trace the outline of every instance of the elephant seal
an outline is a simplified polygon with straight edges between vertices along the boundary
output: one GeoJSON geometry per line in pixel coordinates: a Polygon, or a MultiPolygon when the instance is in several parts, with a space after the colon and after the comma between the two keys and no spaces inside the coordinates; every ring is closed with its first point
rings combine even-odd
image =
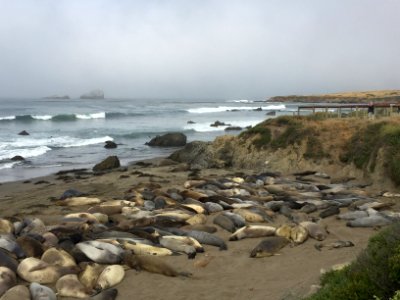
{"type": "Polygon", "coordinates": [[[285,224],[276,229],[276,233],[275,231],[276,236],[284,237],[288,239],[292,238],[291,237],[291,234],[292,226],[288,224],[285,224]]]}
{"type": "Polygon", "coordinates": [[[346,225],[350,227],[372,227],[385,226],[391,224],[392,222],[390,219],[380,215],[371,215],[367,217],[364,217],[348,221],[346,225]]]}
{"type": "Polygon", "coordinates": [[[162,247],[158,247],[156,246],[139,243],[137,243],[119,239],[118,241],[125,249],[132,250],[134,254],[139,255],[144,255],[165,256],[169,256],[174,254],[174,252],[169,249],[162,247]]]}
{"type": "Polygon", "coordinates": [[[41,243],[37,240],[29,236],[25,235],[26,236],[22,236],[18,237],[16,241],[22,249],[26,256],[29,257],[41,257],[43,253],[43,247],[41,243]]]}
{"type": "Polygon", "coordinates": [[[292,241],[296,244],[302,244],[308,237],[308,233],[307,229],[300,225],[297,225],[291,228],[290,237],[292,241]]]}
{"type": "MultiPolygon", "coordinates": [[[[169,249],[173,251],[180,252],[187,254],[189,259],[193,259],[196,255],[197,251],[196,246],[199,243],[192,238],[188,237],[183,237],[168,235],[165,236],[162,236],[159,240],[161,245],[164,247],[169,249]]],[[[204,248],[203,251],[201,252],[204,252],[204,248]]],[[[200,246],[202,249],[201,245],[200,246]]]]}
{"type": "Polygon", "coordinates": [[[322,218],[325,218],[334,215],[338,215],[340,213],[340,209],[339,206],[335,205],[333,205],[320,212],[319,216],[322,218]]]}
{"type": "Polygon", "coordinates": [[[190,231],[193,230],[205,232],[210,233],[215,233],[217,230],[218,229],[214,226],[200,224],[197,224],[193,225],[186,225],[182,227],[181,228],[181,229],[190,231]]]}
{"type": "Polygon", "coordinates": [[[271,236],[275,234],[276,230],[276,228],[272,226],[256,225],[248,225],[246,226],[241,228],[236,231],[230,236],[229,240],[231,241],[235,241],[240,240],[246,238],[253,238],[271,236]]]}
{"type": "Polygon", "coordinates": [[[24,223],[26,223],[26,225],[21,231],[20,235],[25,235],[29,233],[42,234],[47,231],[44,223],[41,219],[37,218],[32,218],[34,219],[24,219],[24,223]]]}
{"type": "Polygon", "coordinates": [[[308,203],[304,205],[300,210],[302,212],[309,214],[318,210],[318,208],[315,204],[311,203],[308,203]]]}
{"type": "Polygon", "coordinates": [[[203,224],[205,224],[207,221],[207,217],[203,214],[197,214],[192,217],[186,220],[186,223],[190,225],[203,224]]]}
{"type": "Polygon", "coordinates": [[[47,263],[37,258],[29,257],[21,261],[17,269],[17,272],[20,277],[26,281],[30,282],[45,283],[51,283],[55,282],[62,276],[66,274],[70,274],[79,272],[77,267],[66,267],[54,266],[47,263]]]}
{"type": "Polygon", "coordinates": [[[94,289],[95,285],[100,274],[106,266],[95,263],[84,263],[84,268],[82,265],[83,271],[78,275],[79,280],[85,287],[89,291],[94,289]]]}
{"type": "Polygon", "coordinates": [[[64,267],[75,267],[76,263],[73,257],[68,253],[62,249],[50,248],[44,252],[41,258],[41,260],[51,265],[59,266],[64,267]]]}
{"type": "Polygon", "coordinates": [[[10,253],[1,249],[0,250],[0,266],[6,267],[10,269],[15,272],[17,272],[18,265],[18,261],[13,257],[10,254],[10,253]]]}
{"type": "Polygon", "coordinates": [[[104,290],[94,296],[91,297],[90,300],[115,300],[118,294],[118,290],[114,288],[112,288],[110,289],[104,290]]]}
{"type": "Polygon", "coordinates": [[[52,289],[46,286],[34,282],[30,284],[29,289],[31,294],[32,300],[40,300],[44,299],[49,300],[57,300],[57,296],[56,295],[52,289]]]}
{"type": "Polygon", "coordinates": [[[209,233],[201,231],[192,230],[192,231],[187,232],[185,235],[193,238],[199,242],[199,243],[219,247],[219,250],[227,250],[227,246],[225,242],[219,237],[209,233]]]}
{"type": "Polygon", "coordinates": [[[362,211],[356,210],[358,211],[349,211],[341,214],[337,216],[337,219],[346,220],[352,220],[368,216],[368,214],[366,211],[362,211]]]}
{"type": "Polygon", "coordinates": [[[42,234],[43,239],[44,237],[44,242],[42,243],[44,247],[44,249],[46,249],[57,246],[59,241],[59,240],[55,234],[51,232],[46,232],[42,234]]]}
{"type": "Polygon", "coordinates": [[[123,249],[117,246],[108,243],[96,241],[87,241],[76,244],[76,248],[83,252],[88,258],[95,262],[99,263],[108,264],[113,264],[118,263],[122,260],[123,249]]]}
{"type": "Polygon", "coordinates": [[[234,222],[227,216],[223,214],[220,214],[213,219],[213,223],[230,232],[233,233],[236,229],[234,222]]]}
{"type": "Polygon", "coordinates": [[[298,225],[300,225],[307,229],[309,236],[319,241],[322,241],[327,237],[328,233],[324,227],[318,224],[313,222],[305,221],[306,222],[302,222],[298,225]]]}
{"type": "Polygon", "coordinates": [[[86,298],[90,297],[86,288],[79,280],[76,274],[69,274],[63,276],[58,279],[56,284],[57,296],[69,297],[80,298],[86,298]]]}
{"type": "Polygon", "coordinates": [[[14,224],[10,221],[6,219],[0,218],[0,234],[10,234],[14,233],[14,224]]]}
{"type": "Polygon", "coordinates": [[[248,209],[241,208],[237,209],[234,209],[233,212],[241,216],[245,219],[245,221],[253,223],[261,223],[266,221],[265,217],[266,216],[259,213],[261,212],[248,209]]]}
{"type": "Polygon", "coordinates": [[[120,283],[123,279],[125,275],[125,273],[124,268],[120,265],[109,265],[102,271],[97,280],[97,282],[95,288],[104,290],[114,286],[120,283]]]}
{"type": "Polygon", "coordinates": [[[0,296],[1,296],[8,290],[12,287],[16,285],[17,281],[15,272],[10,269],[6,267],[0,267],[0,296]]]}
{"type": "Polygon", "coordinates": [[[0,300],[31,300],[31,297],[29,289],[24,285],[16,285],[8,290],[1,296],[0,300]]]}
{"type": "Polygon", "coordinates": [[[156,257],[152,256],[141,256],[135,255],[127,251],[124,255],[124,264],[128,265],[131,268],[138,270],[138,271],[143,270],[153,273],[161,274],[167,276],[173,277],[180,276],[188,277],[192,274],[188,272],[180,272],[176,270],[170,265],[166,262],[156,257]]]}
{"type": "Polygon", "coordinates": [[[91,205],[101,203],[101,200],[97,198],[81,197],[73,197],[58,201],[57,200],[56,204],[62,206],[76,206],[91,205]]]}
{"type": "Polygon", "coordinates": [[[0,235],[0,248],[1,248],[11,253],[15,254],[17,258],[22,258],[26,256],[24,251],[14,239],[14,237],[9,235],[0,235]]]}
{"type": "Polygon", "coordinates": [[[276,254],[279,250],[286,246],[289,242],[289,240],[283,237],[275,236],[271,237],[268,237],[262,241],[251,251],[250,256],[252,258],[258,258],[272,256],[276,254]]]}
{"type": "Polygon", "coordinates": [[[325,245],[322,243],[318,243],[314,245],[315,248],[320,251],[323,247],[327,247],[328,249],[329,250],[341,248],[346,247],[353,247],[354,245],[355,244],[350,241],[345,241],[340,240],[333,242],[327,245],[325,245]]]}

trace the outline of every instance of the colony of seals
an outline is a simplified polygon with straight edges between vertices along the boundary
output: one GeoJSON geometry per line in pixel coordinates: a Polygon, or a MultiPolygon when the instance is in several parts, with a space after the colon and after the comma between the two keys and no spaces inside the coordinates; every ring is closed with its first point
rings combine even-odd
{"type": "Polygon", "coordinates": [[[146,185],[134,187],[125,192],[125,199],[103,199],[97,195],[66,192],[53,204],[69,208],[68,213],[52,224],[46,224],[39,219],[0,218],[0,295],[1,299],[42,299],[56,299],[56,295],[76,298],[115,299],[118,293],[116,287],[124,278],[128,268],[174,277],[179,276],[189,277],[197,275],[167,263],[162,257],[181,254],[181,259],[195,259],[194,266],[206,266],[212,259],[204,255],[208,246],[215,247],[222,251],[229,251],[229,243],[239,243],[244,239],[254,239],[254,246],[248,249],[249,258],[260,258],[276,255],[282,251],[283,255],[290,255],[290,249],[284,249],[288,244],[300,245],[310,238],[318,241],[314,248],[338,249],[355,245],[350,241],[321,242],[329,238],[329,228],[325,227],[324,218],[334,218],[346,222],[349,227],[385,226],[399,219],[399,213],[388,210],[389,205],[367,196],[360,187],[344,184],[318,183],[317,177],[310,180],[310,173],[291,180],[273,172],[263,174],[190,179],[179,189],[167,189],[151,182],[146,185]],[[29,283],[29,289],[24,285],[16,285],[22,281],[29,283]]]}

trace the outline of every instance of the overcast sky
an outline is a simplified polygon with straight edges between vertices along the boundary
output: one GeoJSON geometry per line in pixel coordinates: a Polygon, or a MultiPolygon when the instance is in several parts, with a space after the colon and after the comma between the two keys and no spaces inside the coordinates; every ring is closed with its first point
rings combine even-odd
{"type": "Polygon", "coordinates": [[[102,88],[108,97],[211,98],[264,98],[268,96],[294,94],[311,94],[357,90],[400,89],[400,1],[394,0],[259,0],[139,0],[135,1],[95,0],[0,0],[0,96],[27,97],[39,97],[55,94],[68,94],[74,97],[95,88],[102,88]]]}

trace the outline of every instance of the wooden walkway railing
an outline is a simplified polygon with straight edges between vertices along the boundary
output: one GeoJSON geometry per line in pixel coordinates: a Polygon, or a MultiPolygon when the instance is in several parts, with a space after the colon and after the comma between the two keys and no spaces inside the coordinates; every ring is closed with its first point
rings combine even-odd
{"type": "Polygon", "coordinates": [[[400,111],[400,103],[375,103],[371,104],[365,103],[361,103],[357,104],[337,104],[315,105],[299,106],[297,112],[298,116],[302,110],[312,110],[313,115],[317,112],[324,112],[328,115],[329,110],[336,110],[338,117],[341,117],[343,111],[350,111],[351,114],[354,111],[357,117],[359,112],[366,112],[364,111],[370,112],[375,116],[377,108],[382,108],[382,115],[390,115],[394,112],[399,113],[400,111]]]}

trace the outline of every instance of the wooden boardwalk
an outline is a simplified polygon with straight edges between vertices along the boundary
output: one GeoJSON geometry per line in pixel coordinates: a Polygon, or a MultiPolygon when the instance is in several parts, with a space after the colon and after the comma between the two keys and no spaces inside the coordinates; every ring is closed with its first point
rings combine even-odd
{"type": "Polygon", "coordinates": [[[354,112],[356,116],[363,115],[367,112],[371,112],[371,109],[374,116],[377,112],[377,108],[381,110],[380,114],[389,116],[393,113],[400,113],[400,103],[358,103],[356,104],[333,104],[315,105],[299,106],[297,111],[297,115],[301,115],[301,111],[309,111],[311,110],[314,115],[317,112],[322,112],[327,114],[330,113],[337,113],[338,117],[341,117],[343,112],[350,112],[351,114],[354,112]]]}

